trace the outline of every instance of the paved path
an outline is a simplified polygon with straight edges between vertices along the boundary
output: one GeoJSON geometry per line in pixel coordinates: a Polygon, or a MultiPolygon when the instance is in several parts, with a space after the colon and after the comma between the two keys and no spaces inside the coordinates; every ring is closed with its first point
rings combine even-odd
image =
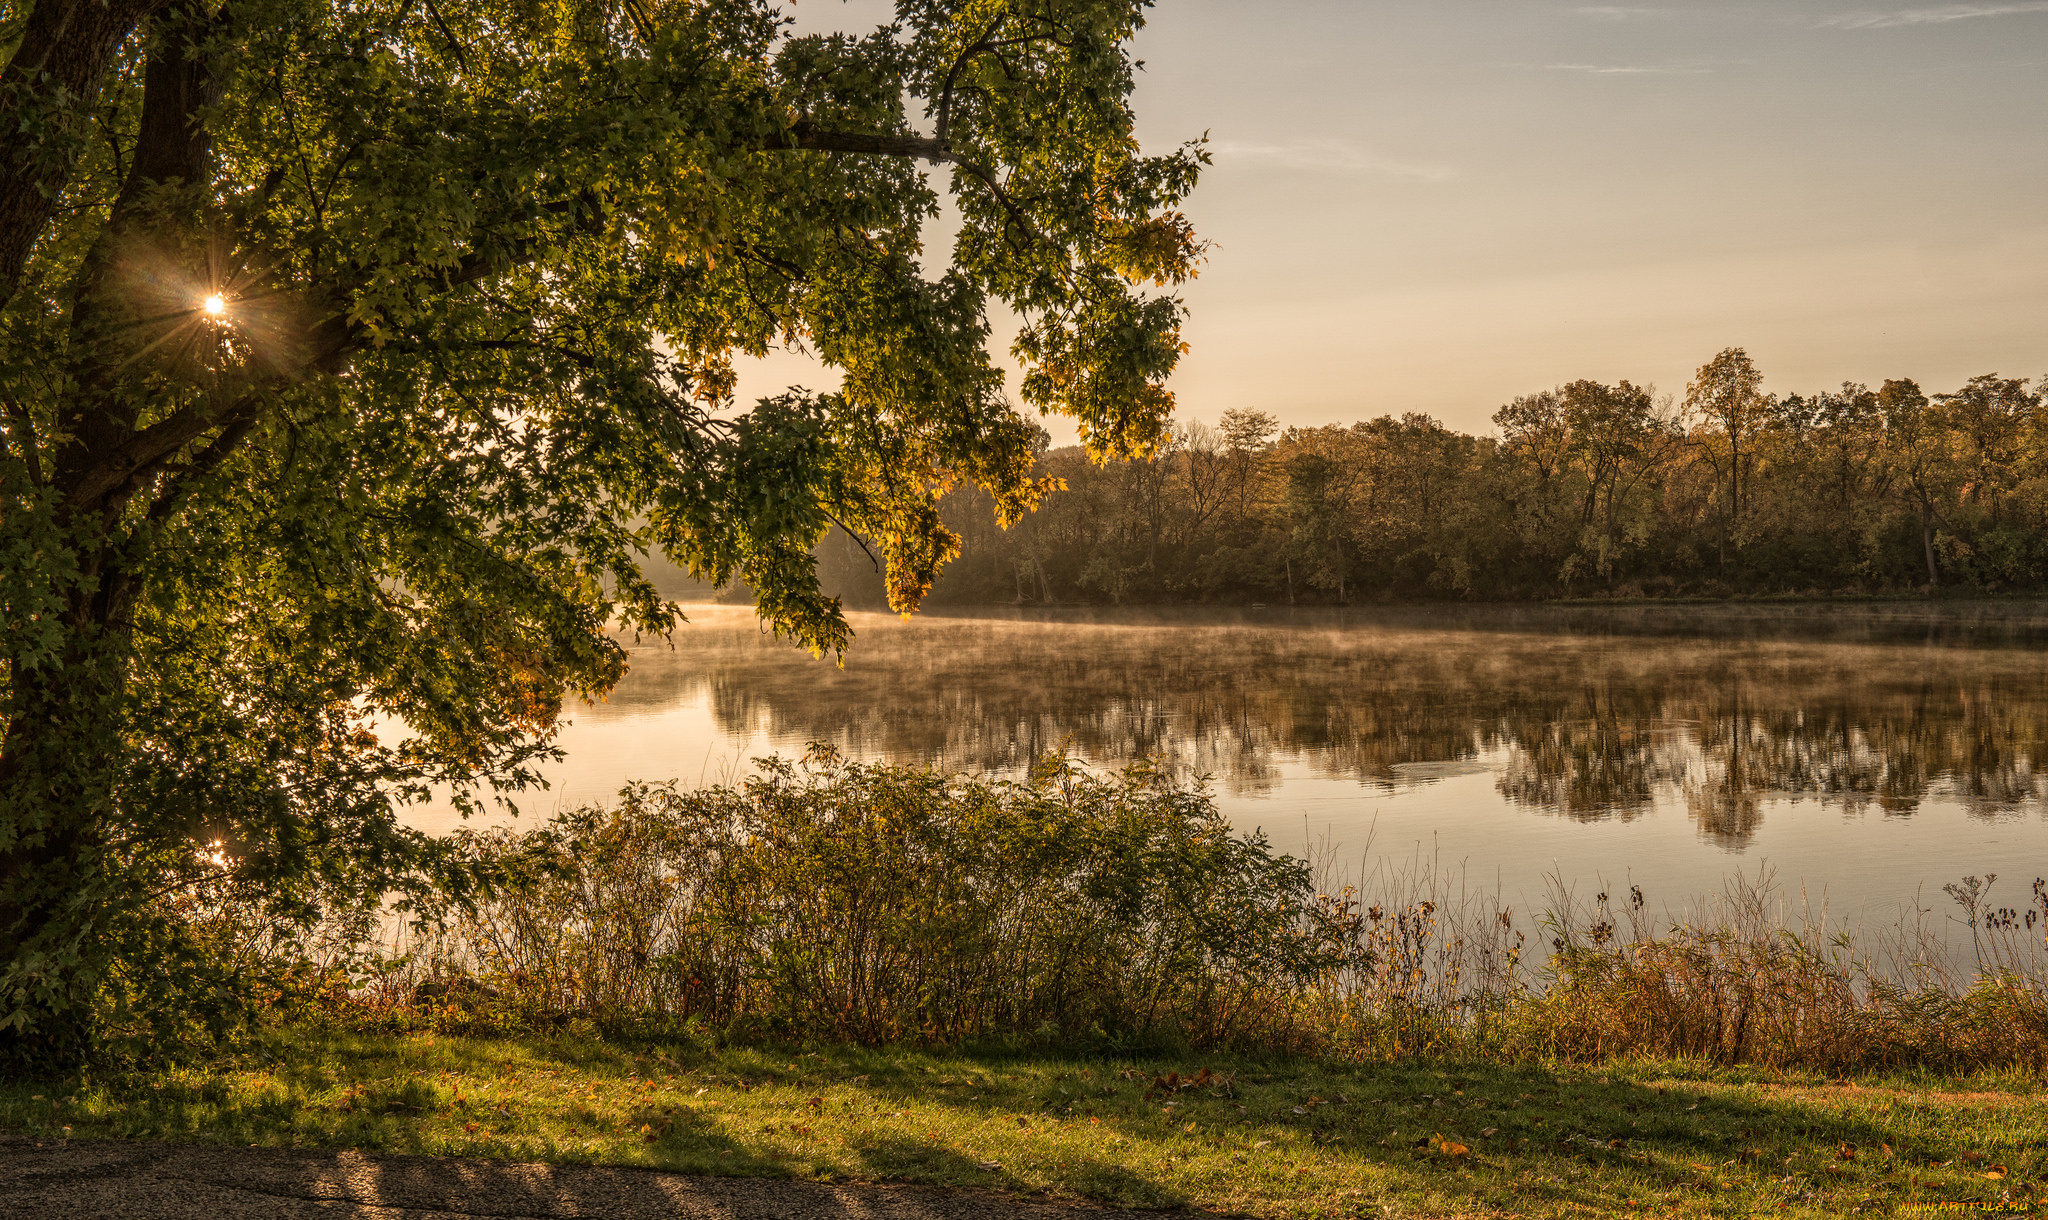
{"type": "Polygon", "coordinates": [[[558,1166],[419,1156],[372,1156],[349,1150],[238,1148],[111,1140],[52,1141],[0,1136],[0,1218],[7,1220],[331,1220],[437,1220],[458,1217],[720,1220],[1097,1220],[1160,1215],[1073,1204],[1018,1200],[999,1193],[915,1187],[832,1185],[788,1180],[702,1177],[614,1167],[558,1166]]]}

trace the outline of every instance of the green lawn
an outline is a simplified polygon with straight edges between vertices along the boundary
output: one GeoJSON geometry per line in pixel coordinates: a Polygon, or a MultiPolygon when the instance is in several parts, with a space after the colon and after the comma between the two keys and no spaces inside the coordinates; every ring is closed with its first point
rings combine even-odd
{"type": "Polygon", "coordinates": [[[162,1138],[238,1144],[349,1145],[384,1151],[650,1166],[689,1172],[972,1185],[1153,1207],[1187,1206],[1268,1216],[1669,1214],[1684,1215],[1834,1215],[1963,1200],[2048,1203],[2048,1092],[2030,1078],[1829,1080],[1656,1062],[1584,1067],[1420,1062],[1357,1066],[1315,1062],[1258,1063],[1194,1056],[1129,1060],[855,1050],[654,1050],[588,1041],[321,1032],[273,1032],[259,1048],[217,1066],[62,1087],[0,1085],[0,1130],[43,1136],[162,1138]],[[1172,1071],[1201,1083],[1168,1089],[1158,1079],[1172,1071]]]}

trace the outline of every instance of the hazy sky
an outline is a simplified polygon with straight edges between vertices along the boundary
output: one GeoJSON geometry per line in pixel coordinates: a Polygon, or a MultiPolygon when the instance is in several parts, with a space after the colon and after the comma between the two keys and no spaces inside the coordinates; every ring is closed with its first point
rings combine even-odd
{"type": "MultiPolygon", "coordinates": [[[[1186,288],[1191,352],[1174,381],[1182,415],[1213,422],[1226,407],[1255,406],[1302,425],[1421,410],[1464,430],[1483,431],[1506,399],[1570,379],[1627,379],[1681,393],[1692,370],[1725,346],[1746,346],[1777,391],[1906,376],[1943,391],[1978,373],[2048,374],[2048,0],[1897,6],[1834,0],[1608,5],[1492,0],[1160,0],[1136,51],[1147,64],[1136,101],[1142,140],[1158,150],[1207,132],[1216,161],[1186,209],[1215,249],[1200,279],[1186,288]]],[[[868,28],[888,11],[873,0],[801,0],[790,8],[805,27],[868,28]]]]}

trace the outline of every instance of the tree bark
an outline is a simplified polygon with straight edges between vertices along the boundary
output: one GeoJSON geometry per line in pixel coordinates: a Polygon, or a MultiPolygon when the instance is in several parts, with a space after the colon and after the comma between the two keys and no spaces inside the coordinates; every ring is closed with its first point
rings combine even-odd
{"type": "Polygon", "coordinates": [[[40,0],[28,14],[19,47],[0,74],[0,107],[17,120],[0,128],[0,305],[6,305],[18,289],[27,260],[52,215],[75,167],[104,78],[118,48],[147,16],[161,7],[167,0],[40,0]]]}

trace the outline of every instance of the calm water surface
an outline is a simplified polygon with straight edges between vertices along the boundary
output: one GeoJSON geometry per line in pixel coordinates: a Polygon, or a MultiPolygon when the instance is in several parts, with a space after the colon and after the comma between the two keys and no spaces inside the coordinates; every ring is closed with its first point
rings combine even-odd
{"type": "MultiPolygon", "coordinates": [[[[1314,847],[1344,860],[1425,857],[1530,907],[1552,873],[1581,888],[1633,883],[1673,906],[1764,867],[1840,915],[1892,916],[1907,901],[1941,910],[1941,884],[1967,874],[1999,873],[1995,896],[2015,905],[2048,866],[2048,605],[1953,607],[1472,608],[1087,612],[988,610],[969,616],[854,615],[857,638],[842,670],[762,633],[746,608],[695,607],[673,646],[635,646],[630,674],[606,703],[572,712],[550,788],[521,802],[529,814],[607,798],[631,778],[715,782],[746,773],[751,758],[829,741],[850,757],[1019,776],[1042,753],[1062,748],[1097,765],[1154,755],[1190,776],[1206,774],[1231,821],[1297,853],[1314,847]]],[[[438,828],[447,815],[423,810],[419,822],[438,828]]]]}

